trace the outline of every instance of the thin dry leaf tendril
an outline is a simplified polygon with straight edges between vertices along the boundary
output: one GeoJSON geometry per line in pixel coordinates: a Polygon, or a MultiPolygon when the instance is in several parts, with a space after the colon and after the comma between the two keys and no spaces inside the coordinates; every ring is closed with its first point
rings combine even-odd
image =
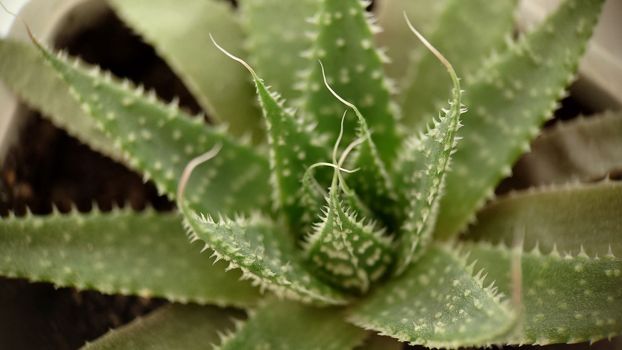
{"type": "Polygon", "coordinates": [[[186,166],[183,171],[179,182],[177,194],[176,198],[179,205],[182,206],[184,198],[184,193],[186,186],[189,181],[191,175],[195,168],[204,163],[216,157],[222,148],[222,144],[217,144],[208,151],[201,155],[197,157],[192,159],[186,166]]]}

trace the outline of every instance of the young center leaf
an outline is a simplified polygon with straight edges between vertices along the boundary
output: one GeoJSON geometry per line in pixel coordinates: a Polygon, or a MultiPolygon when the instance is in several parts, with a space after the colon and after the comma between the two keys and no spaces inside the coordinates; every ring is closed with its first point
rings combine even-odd
{"type": "Polygon", "coordinates": [[[300,185],[305,172],[309,165],[320,161],[326,158],[327,150],[318,143],[317,137],[313,134],[312,129],[294,115],[294,111],[285,107],[285,103],[278,94],[269,90],[263,81],[247,63],[239,58],[229,53],[214,42],[223,53],[244,66],[251,74],[256,86],[258,98],[262,109],[267,130],[270,154],[271,181],[274,207],[283,213],[291,229],[299,236],[308,210],[301,199],[302,193],[300,185]]]}
{"type": "MultiPolygon", "coordinates": [[[[321,69],[325,87],[336,99],[349,109],[353,110],[357,120],[356,126],[357,146],[354,150],[355,154],[349,162],[356,169],[357,174],[349,178],[356,194],[358,199],[378,215],[383,222],[393,228],[396,217],[396,210],[397,194],[385,163],[381,158],[366,121],[357,106],[340,96],[331,86],[326,76],[324,66],[320,60],[319,64],[321,69]]],[[[343,118],[338,143],[343,136],[345,120],[343,118]]],[[[362,212],[371,215],[367,209],[362,212]]],[[[361,206],[355,205],[353,210],[361,206]]],[[[351,195],[348,190],[346,195],[351,195]]]]}
{"type": "Polygon", "coordinates": [[[315,269],[319,276],[331,284],[349,291],[360,293],[364,293],[370,288],[372,283],[381,278],[387,271],[392,261],[392,250],[391,241],[386,235],[383,229],[370,219],[360,218],[358,213],[345,204],[342,195],[343,185],[338,182],[342,180],[335,172],[333,181],[326,199],[326,203],[318,222],[309,236],[305,245],[306,258],[315,269]]]}

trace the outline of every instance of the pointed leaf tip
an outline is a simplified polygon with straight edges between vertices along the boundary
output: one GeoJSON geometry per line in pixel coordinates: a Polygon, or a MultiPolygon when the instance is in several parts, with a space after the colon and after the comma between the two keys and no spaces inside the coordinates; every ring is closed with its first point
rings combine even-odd
{"type": "Polygon", "coordinates": [[[439,202],[444,194],[444,184],[449,165],[458,142],[458,130],[461,126],[460,117],[463,112],[462,102],[462,93],[459,80],[452,66],[412,25],[406,16],[406,21],[413,32],[438,59],[446,68],[453,82],[452,97],[448,109],[442,109],[441,115],[438,120],[434,120],[432,124],[424,135],[420,136],[415,135],[406,143],[397,164],[399,169],[396,181],[402,189],[399,208],[402,209],[400,235],[397,242],[398,258],[396,273],[400,275],[416,259],[420,256],[431,240],[434,227],[437,220],[439,202]]]}

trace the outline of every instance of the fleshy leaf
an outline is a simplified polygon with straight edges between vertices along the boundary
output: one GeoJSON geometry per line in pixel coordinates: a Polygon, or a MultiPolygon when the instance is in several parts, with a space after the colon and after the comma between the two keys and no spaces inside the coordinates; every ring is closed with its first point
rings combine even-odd
{"type": "Polygon", "coordinates": [[[67,93],[67,84],[45,61],[33,45],[28,43],[7,39],[0,39],[0,80],[31,107],[41,111],[43,115],[51,120],[56,126],[61,127],[71,135],[77,138],[94,150],[123,163],[124,158],[122,154],[96,125],[95,121],[88,117],[81,108],[80,103],[67,93]],[[27,71],[19,67],[28,67],[27,71]]]}
{"type": "Polygon", "coordinates": [[[239,281],[240,274],[224,273],[226,265],[222,263],[213,264],[207,256],[199,254],[199,248],[188,243],[178,216],[150,211],[138,213],[122,210],[105,214],[96,211],[88,214],[73,213],[69,215],[33,216],[3,219],[0,224],[0,274],[4,276],[53,283],[57,286],[98,290],[102,293],[162,297],[172,301],[244,306],[252,305],[260,295],[248,282],[239,281]]]}
{"type": "Polygon", "coordinates": [[[270,150],[271,179],[273,199],[273,204],[283,212],[292,230],[299,232],[304,222],[306,209],[304,203],[301,199],[302,193],[300,186],[304,174],[309,165],[321,161],[327,157],[328,151],[319,144],[310,127],[305,125],[303,120],[296,119],[293,110],[285,108],[285,103],[277,93],[269,91],[263,81],[247,63],[218,46],[224,54],[243,65],[251,74],[255,83],[258,97],[263,113],[267,131],[270,150]]]}
{"type": "Polygon", "coordinates": [[[293,302],[270,300],[263,303],[256,309],[252,311],[249,320],[242,324],[236,332],[226,337],[219,349],[226,350],[254,348],[259,349],[289,349],[308,350],[315,349],[334,350],[351,349],[362,342],[366,336],[366,332],[345,322],[341,316],[342,310],[334,308],[315,308],[306,306],[293,302]]]}
{"type": "MultiPolygon", "coordinates": [[[[388,86],[384,76],[382,64],[383,60],[381,52],[375,49],[372,31],[363,2],[357,0],[322,0],[320,12],[315,18],[318,24],[318,31],[314,46],[310,53],[312,59],[323,62],[328,82],[345,99],[358,106],[362,114],[366,119],[381,158],[390,166],[396,154],[400,141],[396,124],[398,117],[397,109],[391,102],[388,86]]],[[[305,89],[306,93],[304,107],[308,119],[318,123],[318,132],[328,135],[330,144],[337,138],[343,107],[323,86],[322,67],[315,63],[308,74],[305,89]]],[[[344,139],[349,140],[354,136],[355,120],[347,120],[344,139]]]]}
{"type": "Polygon", "coordinates": [[[302,53],[312,47],[312,42],[307,33],[312,32],[316,26],[309,19],[318,12],[320,0],[301,0],[293,1],[271,0],[240,0],[240,9],[247,34],[247,44],[250,54],[250,62],[256,69],[259,75],[269,82],[274,91],[279,91],[286,100],[293,101],[300,97],[300,91],[294,87],[299,83],[300,78],[296,73],[308,68],[310,63],[308,58],[303,57],[302,53]]]}
{"type": "Polygon", "coordinates": [[[381,219],[383,223],[391,227],[395,222],[397,209],[396,205],[398,198],[393,182],[384,163],[380,157],[366,122],[362,116],[358,114],[357,136],[364,141],[357,148],[352,160],[352,167],[358,169],[357,173],[347,178],[362,202],[366,204],[381,219]]]}
{"type": "MultiPolygon", "coordinates": [[[[543,255],[537,250],[521,254],[522,268],[522,295],[521,300],[522,314],[516,331],[499,338],[494,342],[501,344],[533,344],[574,343],[609,338],[622,334],[622,260],[610,254],[593,258],[581,252],[578,256],[568,255],[561,256],[555,251],[548,255],[543,255]]],[[[472,258],[477,259],[477,266],[484,268],[487,273],[486,279],[495,282],[501,292],[509,294],[512,289],[508,272],[511,266],[514,253],[502,246],[494,247],[483,244],[468,247],[472,258]]]]}
{"type": "Polygon", "coordinates": [[[384,230],[379,228],[375,222],[357,218],[357,213],[344,204],[340,195],[341,190],[335,179],[326,199],[326,204],[319,222],[315,226],[314,231],[307,239],[305,250],[306,257],[310,264],[315,267],[316,273],[331,284],[349,291],[363,293],[367,291],[373,282],[381,278],[387,271],[392,261],[392,249],[390,240],[385,234],[384,230]]]}
{"type": "Polygon", "coordinates": [[[450,161],[456,149],[458,129],[461,127],[460,116],[464,110],[461,104],[462,92],[458,78],[451,64],[415,30],[408,22],[413,31],[447,69],[453,83],[452,96],[448,109],[444,109],[438,119],[433,121],[433,125],[429,127],[425,135],[411,137],[405,144],[405,148],[400,154],[397,164],[397,188],[401,189],[398,207],[404,210],[401,216],[402,221],[397,242],[397,266],[396,270],[398,274],[404,271],[412,261],[416,259],[431,240],[438,213],[438,206],[443,194],[443,188],[450,161]]]}
{"type": "Polygon", "coordinates": [[[622,231],[622,216],[619,211],[622,206],[622,182],[606,182],[589,185],[570,185],[520,192],[496,200],[479,212],[476,223],[467,231],[466,238],[497,243],[502,242],[509,244],[521,239],[528,251],[538,246],[540,250],[547,252],[557,250],[575,255],[582,253],[604,256],[611,252],[618,256],[622,256],[622,241],[619,236],[622,231]]]}
{"type": "Polygon", "coordinates": [[[206,306],[172,304],[162,307],[143,318],[139,318],[124,326],[110,331],[106,334],[91,343],[87,343],[82,349],[87,350],[98,350],[143,349],[156,350],[179,349],[195,350],[204,349],[210,345],[214,346],[220,343],[221,334],[233,328],[235,323],[230,318],[240,314],[227,310],[206,306]]]}
{"type": "Polygon", "coordinates": [[[198,214],[185,204],[181,206],[185,218],[184,222],[192,239],[200,239],[213,249],[218,260],[223,259],[229,263],[229,269],[238,268],[242,270],[243,278],[248,278],[261,287],[274,292],[278,295],[308,303],[323,304],[343,304],[348,301],[343,294],[326,285],[308,271],[301,258],[295,241],[289,233],[272,222],[255,215],[248,218],[238,218],[234,220],[226,218],[220,218],[216,220],[198,214]]]}
{"type": "Polygon", "coordinates": [[[482,206],[502,177],[510,174],[510,167],[527,148],[530,141],[535,137],[541,124],[552,115],[557,100],[562,97],[566,86],[571,82],[601,9],[602,0],[566,0],[553,15],[546,20],[534,31],[529,33],[479,72],[466,87],[469,93],[465,100],[471,111],[460,134],[463,140],[454,158],[453,167],[447,178],[447,195],[441,200],[440,213],[435,235],[440,238],[447,238],[461,231],[473,217],[475,210],[482,206]]]}
{"type": "Polygon", "coordinates": [[[568,182],[575,180],[589,181],[602,178],[612,173],[616,174],[622,170],[622,112],[613,112],[587,118],[580,118],[567,122],[559,123],[553,128],[544,132],[533,142],[531,152],[527,154],[517,163],[514,174],[521,186],[540,185],[568,182]]]}
{"type": "Polygon", "coordinates": [[[157,101],[154,95],[144,96],[140,88],[133,89],[127,81],[119,82],[107,74],[102,75],[95,68],[89,72],[78,63],[70,64],[65,58],[55,55],[37,43],[43,56],[70,86],[69,90],[81,103],[84,110],[125,155],[132,167],[140,170],[145,178],[153,180],[161,191],[174,199],[183,167],[192,159],[219,143],[222,147],[222,151],[217,159],[210,163],[210,167],[202,167],[187,187],[194,189],[187,198],[204,212],[227,214],[267,208],[269,200],[269,169],[267,160],[249,146],[238,143],[225,133],[205,125],[200,118],[191,118],[174,105],[165,106],[157,101]]]}
{"type": "Polygon", "coordinates": [[[448,247],[432,246],[422,258],[401,276],[390,281],[377,289],[357,306],[353,307],[350,319],[354,324],[415,345],[438,348],[451,348],[486,345],[494,338],[507,332],[513,326],[515,317],[506,304],[502,302],[492,286],[484,287],[481,275],[473,276],[473,264],[468,264],[467,259],[448,247]]]}
{"type": "Polygon", "coordinates": [[[405,13],[417,29],[426,36],[431,35],[437,26],[439,18],[446,6],[447,0],[382,0],[377,2],[378,21],[382,31],[376,34],[376,38],[379,45],[385,48],[390,61],[385,64],[385,73],[401,87],[410,65],[419,60],[425,49],[423,46],[415,47],[403,44],[412,40],[412,34],[403,21],[405,13]]]}
{"type": "Polygon", "coordinates": [[[209,34],[213,34],[227,42],[228,46],[237,54],[241,54],[244,38],[244,33],[230,4],[221,1],[209,0],[193,0],[185,1],[182,7],[176,0],[113,0],[111,3],[118,14],[152,45],[183,81],[196,98],[204,110],[217,121],[225,123],[233,134],[240,136],[250,132],[256,140],[263,137],[260,114],[254,102],[253,89],[246,77],[233,62],[222,56],[218,50],[211,45],[209,34]]]}
{"type": "MultiPolygon", "coordinates": [[[[370,130],[365,119],[358,108],[338,94],[330,85],[325,73],[324,66],[320,63],[324,83],[328,91],[340,102],[345,106],[353,110],[357,119],[357,139],[347,147],[356,147],[356,154],[351,162],[357,173],[356,176],[350,177],[355,191],[344,191],[344,197],[354,210],[361,209],[360,214],[371,215],[370,209],[376,211],[384,222],[392,228],[396,214],[397,195],[392,180],[372,138],[370,130]]],[[[342,117],[340,132],[337,140],[338,144],[343,137],[345,120],[347,112],[342,117]]],[[[341,180],[341,185],[345,186],[345,181],[341,180]]]]}
{"type": "MultiPolygon", "coordinates": [[[[513,14],[517,0],[499,0],[491,2],[486,0],[465,1],[461,0],[449,0],[438,21],[436,30],[427,37],[443,55],[452,63],[458,75],[467,78],[467,85],[469,81],[469,74],[479,68],[483,59],[497,49],[502,48],[506,38],[511,35],[513,27],[513,14]]],[[[438,63],[436,57],[428,50],[418,62],[413,62],[403,84],[400,98],[404,123],[409,129],[420,130],[432,119],[438,109],[451,97],[450,90],[451,82],[446,77],[446,73],[438,63]]]]}

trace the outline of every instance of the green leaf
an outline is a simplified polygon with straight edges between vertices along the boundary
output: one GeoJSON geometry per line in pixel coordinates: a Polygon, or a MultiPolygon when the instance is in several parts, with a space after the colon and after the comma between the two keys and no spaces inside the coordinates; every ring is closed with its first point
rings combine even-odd
{"type": "Polygon", "coordinates": [[[266,126],[270,151],[270,164],[273,201],[274,206],[284,214],[291,228],[295,231],[299,232],[305,220],[306,207],[301,199],[303,193],[300,189],[300,184],[309,165],[327,158],[328,150],[319,144],[317,138],[312,132],[312,128],[304,124],[304,120],[296,119],[293,110],[285,108],[285,103],[278,94],[269,90],[263,81],[247,63],[223,49],[215,43],[225,54],[245,67],[251,74],[256,86],[258,98],[262,109],[266,126]]]}
{"type": "Polygon", "coordinates": [[[432,33],[438,25],[439,19],[448,0],[382,0],[377,2],[378,23],[382,29],[376,36],[378,44],[385,48],[390,61],[385,64],[385,73],[401,87],[409,69],[412,69],[413,63],[420,59],[425,49],[422,45],[417,47],[403,44],[412,41],[412,34],[404,22],[404,12],[416,28],[427,37],[432,33]]]}
{"type": "Polygon", "coordinates": [[[364,118],[359,113],[357,116],[358,121],[357,130],[358,138],[363,140],[356,150],[352,160],[352,167],[359,170],[348,179],[359,198],[364,203],[387,225],[392,229],[397,215],[397,210],[396,205],[398,198],[393,182],[384,163],[380,157],[376,146],[371,136],[371,133],[364,118]]]}
{"type": "Polygon", "coordinates": [[[244,306],[252,305],[260,294],[248,283],[239,281],[240,274],[228,274],[224,273],[225,263],[214,264],[194,246],[189,244],[184,235],[184,231],[177,215],[156,213],[150,210],[142,213],[120,210],[106,214],[97,211],[87,214],[54,215],[42,217],[7,218],[0,221],[0,275],[15,278],[26,278],[32,281],[50,282],[62,287],[75,287],[79,289],[94,289],[104,293],[161,297],[172,301],[244,306]]]}
{"type": "MultiPolygon", "coordinates": [[[[467,85],[469,81],[469,74],[479,68],[483,59],[497,49],[501,49],[505,39],[511,35],[513,28],[513,14],[517,0],[501,0],[492,2],[484,0],[467,1],[459,0],[449,0],[438,20],[436,30],[428,37],[438,50],[453,64],[458,75],[467,78],[467,85]]],[[[423,129],[428,122],[432,119],[438,109],[451,97],[449,92],[451,83],[447,78],[442,66],[438,65],[436,57],[428,50],[418,62],[412,62],[413,66],[404,81],[400,97],[404,124],[411,129],[423,129]]]]}
{"type": "MultiPolygon", "coordinates": [[[[520,260],[522,264],[522,295],[521,299],[522,313],[517,330],[497,339],[497,344],[540,344],[589,342],[620,335],[622,328],[622,260],[612,255],[590,257],[585,254],[560,256],[556,251],[548,255],[543,255],[537,250],[523,253],[520,260]]],[[[501,246],[494,247],[483,244],[468,246],[472,258],[477,259],[477,266],[485,269],[488,281],[494,281],[502,293],[509,293],[512,289],[508,274],[511,268],[513,253],[508,249],[501,246]]]]}
{"type": "Polygon", "coordinates": [[[302,53],[312,47],[312,42],[307,33],[313,31],[315,27],[310,19],[318,12],[320,1],[316,0],[301,0],[293,1],[271,0],[240,0],[240,10],[247,34],[247,44],[250,54],[250,62],[256,69],[259,75],[272,84],[273,91],[279,91],[287,100],[292,101],[300,97],[300,90],[295,88],[300,82],[300,77],[295,73],[308,69],[310,62],[308,58],[303,57],[302,53]]]}
{"type": "Polygon", "coordinates": [[[464,103],[471,109],[460,135],[464,139],[454,158],[453,167],[447,178],[447,195],[442,198],[438,223],[435,233],[438,238],[447,238],[461,231],[473,217],[475,210],[481,207],[501,178],[509,174],[511,166],[538,132],[538,127],[551,116],[558,99],[563,96],[564,88],[571,82],[601,9],[602,0],[566,0],[552,16],[482,70],[466,87],[469,93],[464,103]]]}
{"type": "Polygon", "coordinates": [[[269,207],[269,168],[267,160],[248,145],[240,144],[222,131],[204,125],[200,118],[191,118],[173,104],[166,106],[157,101],[154,94],[143,95],[141,88],[133,89],[127,81],[119,82],[107,74],[102,75],[96,68],[88,72],[79,63],[71,64],[64,58],[56,55],[38,45],[43,56],[70,86],[70,93],[80,101],[83,109],[96,124],[122,151],[132,167],[141,171],[146,179],[153,180],[161,192],[174,199],[183,167],[190,161],[219,143],[223,148],[219,155],[209,166],[198,169],[189,185],[189,201],[205,212],[229,214],[236,212],[246,212],[269,207]]]}
{"type": "Polygon", "coordinates": [[[336,176],[326,200],[327,204],[323,210],[320,220],[315,226],[314,231],[307,239],[305,250],[306,257],[310,264],[315,267],[316,273],[332,285],[353,292],[364,293],[370,288],[371,284],[381,278],[387,271],[392,261],[391,241],[384,231],[373,221],[357,218],[357,213],[343,203],[340,193],[342,189],[337,185],[336,176]]]}
{"type": "MultiPolygon", "coordinates": [[[[368,21],[364,5],[358,0],[327,0],[322,2],[320,12],[315,18],[318,25],[318,31],[314,46],[310,53],[311,59],[321,61],[324,65],[328,82],[345,99],[358,106],[372,131],[372,136],[382,160],[390,167],[401,140],[396,127],[397,109],[391,102],[388,86],[384,76],[382,64],[383,60],[381,53],[374,48],[372,28],[368,21]]],[[[329,142],[333,143],[337,136],[343,108],[323,85],[322,67],[318,64],[313,64],[303,90],[306,91],[304,108],[308,119],[318,123],[318,132],[329,136],[329,142]]],[[[344,139],[349,140],[354,136],[355,124],[354,120],[347,120],[344,139]]]]}
{"type": "Polygon", "coordinates": [[[292,236],[272,222],[255,215],[247,218],[240,217],[233,220],[222,217],[216,220],[198,214],[187,205],[180,205],[185,218],[184,222],[192,239],[201,239],[214,251],[217,259],[223,259],[229,263],[228,269],[238,268],[242,270],[243,278],[248,278],[261,287],[274,292],[278,295],[309,303],[324,304],[343,304],[348,301],[343,294],[326,285],[310,273],[301,259],[298,249],[292,236]]]}
{"type": "Polygon", "coordinates": [[[552,129],[544,131],[532,144],[532,151],[524,156],[517,164],[514,176],[525,186],[532,185],[542,185],[580,180],[586,181],[603,178],[608,174],[622,170],[622,116],[621,112],[610,112],[587,118],[582,117],[571,121],[556,124],[552,129]]]}
{"type": "Polygon", "coordinates": [[[118,14],[151,45],[183,81],[207,113],[218,121],[226,124],[231,132],[237,136],[250,132],[257,141],[263,137],[260,114],[254,102],[253,89],[246,77],[233,62],[222,56],[218,50],[210,43],[210,33],[223,42],[234,52],[239,55],[243,52],[244,33],[230,4],[222,1],[208,0],[186,0],[182,6],[174,0],[113,0],[111,3],[118,14]]]}
{"type": "Polygon", "coordinates": [[[103,132],[97,128],[95,122],[82,111],[80,103],[67,93],[67,84],[45,61],[33,45],[9,39],[0,39],[0,80],[31,107],[41,111],[44,116],[48,118],[57,126],[62,128],[94,150],[123,163],[124,158],[121,152],[117,150],[103,132]]]}
{"type": "Polygon", "coordinates": [[[619,236],[622,231],[622,217],[619,212],[622,207],[622,182],[605,182],[591,185],[571,185],[519,192],[496,200],[479,212],[476,223],[467,232],[468,239],[510,244],[517,240],[522,240],[526,249],[533,249],[538,246],[540,250],[547,252],[557,250],[575,255],[582,253],[604,256],[611,252],[622,257],[622,241],[619,236]]]}
{"type": "Polygon", "coordinates": [[[396,270],[398,274],[404,271],[412,261],[416,260],[431,240],[434,227],[437,219],[439,203],[443,195],[443,188],[452,155],[456,150],[458,129],[461,127],[460,116],[464,111],[461,104],[462,92],[458,78],[451,64],[412,27],[414,33],[430,50],[445,67],[449,74],[453,83],[452,98],[449,104],[449,109],[444,109],[438,120],[435,119],[425,135],[411,137],[405,144],[397,163],[397,188],[401,188],[398,208],[404,209],[400,216],[402,220],[397,243],[397,266],[396,270]]]}
{"type": "MultiPolygon", "coordinates": [[[[338,164],[336,154],[344,133],[344,125],[346,120],[347,112],[343,114],[338,138],[333,153],[333,162],[341,168],[341,163],[346,162],[348,153],[356,146],[356,154],[351,162],[358,175],[350,177],[352,181],[355,191],[344,191],[344,199],[352,208],[369,217],[373,215],[368,207],[376,211],[384,222],[392,228],[395,220],[397,195],[386,167],[371,136],[371,132],[364,117],[356,106],[335,92],[328,82],[323,65],[320,63],[324,83],[328,91],[340,102],[345,106],[354,111],[357,119],[357,139],[347,146],[338,164]]],[[[342,175],[338,174],[340,186],[347,187],[342,175]]]]}
{"type": "Polygon", "coordinates": [[[251,313],[249,320],[240,326],[237,331],[226,339],[219,349],[226,350],[255,348],[260,349],[289,349],[308,350],[315,349],[334,350],[351,349],[362,342],[366,336],[366,332],[343,321],[342,310],[333,307],[329,308],[315,308],[289,302],[271,300],[264,303],[251,313]]]}
{"type": "Polygon", "coordinates": [[[483,287],[481,274],[473,275],[473,265],[467,263],[466,258],[449,248],[441,246],[432,246],[422,258],[401,276],[390,281],[377,289],[359,304],[352,308],[350,319],[354,324],[415,345],[438,348],[451,348],[486,345],[495,337],[507,332],[514,323],[514,317],[492,286],[483,287]]]}
{"type": "Polygon", "coordinates": [[[204,349],[209,345],[216,345],[220,343],[220,334],[232,329],[235,323],[230,318],[239,314],[232,311],[206,306],[172,304],[162,307],[143,318],[138,318],[129,324],[113,330],[91,343],[87,343],[82,349],[87,350],[99,350],[140,349],[151,350],[182,349],[194,350],[204,349]]]}

